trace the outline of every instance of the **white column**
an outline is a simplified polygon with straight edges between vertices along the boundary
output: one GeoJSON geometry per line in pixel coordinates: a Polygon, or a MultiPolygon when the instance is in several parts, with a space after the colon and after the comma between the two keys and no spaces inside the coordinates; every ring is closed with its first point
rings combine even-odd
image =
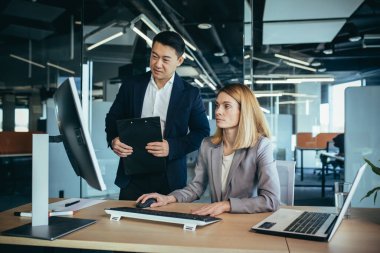
{"type": "Polygon", "coordinates": [[[49,149],[49,134],[33,134],[32,166],[32,226],[48,225],[48,195],[49,189],[48,185],[49,177],[48,165],[49,149]]]}

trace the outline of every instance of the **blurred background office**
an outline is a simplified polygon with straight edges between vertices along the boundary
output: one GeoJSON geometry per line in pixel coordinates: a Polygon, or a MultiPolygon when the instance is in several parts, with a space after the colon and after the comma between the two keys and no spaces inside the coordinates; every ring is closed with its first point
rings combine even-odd
{"type": "MultiPolygon", "coordinates": [[[[104,129],[104,119],[124,77],[148,71],[151,39],[161,30],[174,30],[183,36],[187,44],[184,64],[178,70],[178,74],[190,83],[200,89],[207,112],[212,134],[215,128],[214,107],[216,92],[225,85],[238,82],[246,84],[256,93],[273,134],[274,155],[276,160],[295,161],[294,205],[334,205],[333,181],[351,181],[365,157],[375,162],[380,159],[380,103],[380,0],[235,0],[66,0],[3,0],[0,4],[0,185],[1,211],[31,201],[31,133],[46,132],[52,135],[58,134],[52,97],[58,86],[69,76],[74,76],[81,99],[85,120],[90,130],[97,157],[107,185],[107,192],[99,192],[90,188],[75,175],[67,158],[62,144],[50,144],[49,151],[50,180],[49,197],[87,197],[117,199],[118,189],[114,183],[118,159],[107,147],[104,129]],[[333,138],[344,132],[345,156],[332,144],[333,138]]],[[[367,171],[354,199],[353,206],[379,207],[379,202],[374,205],[372,199],[359,200],[380,181],[367,171]]],[[[191,180],[196,160],[196,152],[188,156],[188,173],[191,180]]],[[[200,201],[209,201],[207,192],[200,201]]]]}

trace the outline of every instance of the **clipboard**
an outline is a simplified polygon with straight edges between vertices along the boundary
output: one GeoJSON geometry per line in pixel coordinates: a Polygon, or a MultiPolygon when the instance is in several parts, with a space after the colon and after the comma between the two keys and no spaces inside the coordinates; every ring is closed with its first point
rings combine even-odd
{"type": "Polygon", "coordinates": [[[162,137],[161,126],[159,117],[149,117],[145,118],[141,118],[117,120],[117,126],[119,137],[121,142],[125,143],[133,148],[133,152],[131,155],[122,158],[125,175],[130,175],[148,173],[162,172],[166,170],[166,157],[157,157],[147,152],[145,148],[148,142],[153,142],[162,141],[162,137]]]}

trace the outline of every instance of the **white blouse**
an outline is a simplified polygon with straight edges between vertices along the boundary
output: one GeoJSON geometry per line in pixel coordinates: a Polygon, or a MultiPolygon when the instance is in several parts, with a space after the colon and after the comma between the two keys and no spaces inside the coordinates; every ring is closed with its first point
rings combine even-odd
{"type": "Polygon", "coordinates": [[[235,152],[234,152],[227,156],[223,155],[222,170],[221,177],[222,187],[222,191],[223,195],[225,192],[227,181],[227,179],[231,166],[235,152]]]}

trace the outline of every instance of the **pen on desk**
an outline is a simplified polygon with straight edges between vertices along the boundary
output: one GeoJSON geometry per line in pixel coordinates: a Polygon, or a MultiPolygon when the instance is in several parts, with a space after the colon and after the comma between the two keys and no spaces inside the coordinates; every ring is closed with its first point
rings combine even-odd
{"type": "MultiPolygon", "coordinates": [[[[64,216],[73,215],[74,213],[74,211],[53,211],[48,213],[49,217],[56,216],[64,216]]],[[[25,217],[32,217],[32,213],[30,212],[14,212],[15,217],[16,216],[25,217]]]]}
{"type": "Polygon", "coordinates": [[[32,217],[32,213],[28,212],[14,212],[14,216],[27,217],[32,217]]]}
{"type": "Polygon", "coordinates": [[[66,207],[76,204],[80,202],[80,200],[75,200],[77,201],[70,202],[65,204],[65,208],[66,207]]]}

